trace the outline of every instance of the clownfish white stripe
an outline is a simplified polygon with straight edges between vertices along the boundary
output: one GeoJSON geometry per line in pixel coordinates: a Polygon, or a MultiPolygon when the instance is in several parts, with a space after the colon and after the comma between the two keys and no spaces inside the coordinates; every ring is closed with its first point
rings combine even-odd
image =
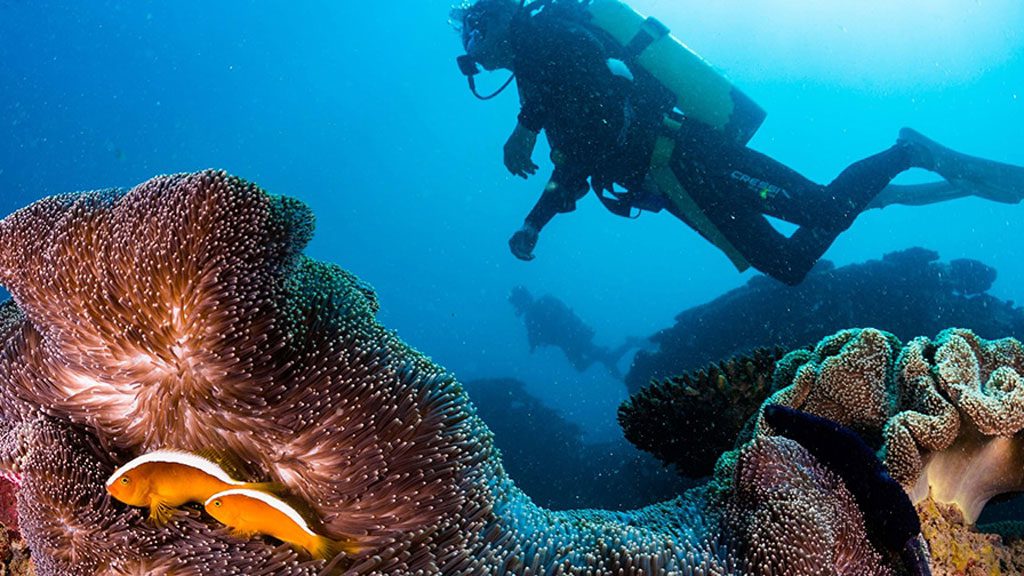
{"type": "Polygon", "coordinates": [[[296,510],[281,500],[261,491],[241,488],[242,489],[231,489],[220,492],[213,495],[204,503],[204,507],[209,506],[212,501],[222,497],[234,495],[239,495],[259,500],[279,511],[284,514],[305,532],[314,537],[319,536],[311,530],[307,523],[296,510]]]}
{"type": "Polygon", "coordinates": [[[245,483],[232,478],[216,463],[200,456],[187,452],[175,450],[159,450],[137,457],[116,470],[106,482],[107,487],[111,486],[118,477],[142,465],[150,463],[168,463],[184,465],[201,471],[225,483],[232,485],[244,485],[245,483]]]}

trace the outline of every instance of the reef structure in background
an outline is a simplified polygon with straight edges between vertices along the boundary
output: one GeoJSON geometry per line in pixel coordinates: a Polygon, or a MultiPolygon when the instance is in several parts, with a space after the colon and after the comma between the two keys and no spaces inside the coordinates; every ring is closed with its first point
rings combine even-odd
{"type": "MultiPolygon", "coordinates": [[[[697,484],[661,466],[651,455],[640,452],[623,439],[591,443],[584,440],[583,430],[529,392],[522,381],[509,378],[466,380],[464,386],[478,413],[493,433],[496,446],[501,452],[503,467],[519,486],[538,504],[546,508],[565,509],[600,507],[621,510],[670,499],[697,484]]],[[[757,411],[755,405],[748,416],[757,411]]],[[[730,441],[726,449],[734,447],[730,441]]]]}
{"type": "Polygon", "coordinates": [[[309,259],[300,253],[314,231],[312,213],[298,201],[266,194],[256,186],[218,171],[156,177],[126,192],[69,194],[44,199],[0,220],[0,281],[13,295],[0,320],[0,468],[16,480],[18,522],[40,576],[71,574],[186,574],[310,575],[323,573],[408,575],[671,574],[893,574],[893,569],[866,537],[862,514],[840,480],[794,441],[772,436],[757,437],[724,459],[712,481],[668,502],[629,512],[590,510],[556,512],[537,507],[505,474],[491,435],[455,378],[377,323],[374,291],[341,268],[309,259]],[[103,482],[117,466],[141,454],[165,448],[234,454],[249,481],[279,481],[311,510],[319,532],[356,541],[363,552],[333,559],[331,567],[266,538],[239,538],[196,509],[181,509],[166,526],[149,524],[143,510],[118,504],[106,495],[103,482]]]}
{"type": "Polygon", "coordinates": [[[832,334],[851,327],[874,327],[894,334],[905,341],[920,335],[933,335],[950,326],[970,329],[984,338],[1024,337],[1024,309],[987,293],[997,275],[995,269],[977,260],[963,259],[941,262],[937,253],[920,247],[891,253],[881,259],[837,268],[823,260],[799,286],[791,287],[762,276],[755,276],[745,285],[706,303],[681,312],[673,325],[649,337],[656,350],[641,350],[635,357],[625,380],[632,395],[652,381],[686,374],[759,347],[781,347],[789,349],[811,345],[832,334]]]}

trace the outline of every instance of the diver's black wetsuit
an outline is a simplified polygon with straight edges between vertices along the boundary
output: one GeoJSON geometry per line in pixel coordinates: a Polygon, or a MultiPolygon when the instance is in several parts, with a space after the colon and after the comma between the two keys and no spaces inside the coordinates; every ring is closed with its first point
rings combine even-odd
{"type": "Polygon", "coordinates": [[[861,160],[849,166],[826,187],[812,182],[795,171],[763,154],[725,139],[719,132],[696,121],[688,121],[680,128],[672,166],[677,179],[715,225],[753,267],[787,284],[798,284],[840,233],[847,229],[873,198],[898,174],[912,167],[910,152],[905,145],[897,144],[882,152],[861,160]],[[769,215],[800,226],[792,236],[787,237],[776,230],[763,215],[769,215]]]}
{"type": "MultiPolygon", "coordinates": [[[[633,82],[612,73],[607,59],[619,57],[617,44],[581,23],[544,12],[515,24],[514,66],[521,97],[520,125],[535,132],[546,131],[556,168],[543,194],[525,220],[539,231],[558,213],[573,211],[576,202],[589,191],[588,177],[596,191],[616,183],[639,195],[648,168],[655,140],[662,131],[662,117],[671,110],[673,98],[643,70],[632,66],[633,82]]],[[[909,149],[901,143],[848,167],[827,187],[815,183],[775,160],[728,139],[719,132],[695,120],[683,120],[671,162],[677,179],[715,226],[753,267],[787,284],[798,284],[834,240],[895,176],[913,166],[909,149]],[[790,238],[778,232],[763,215],[770,215],[801,226],[790,238]]],[[[688,220],[670,201],[663,206],[684,221],[688,220]]]]}

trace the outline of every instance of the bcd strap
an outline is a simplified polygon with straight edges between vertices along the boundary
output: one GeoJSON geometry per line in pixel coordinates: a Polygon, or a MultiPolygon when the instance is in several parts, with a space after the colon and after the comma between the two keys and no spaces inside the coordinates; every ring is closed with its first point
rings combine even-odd
{"type": "Polygon", "coordinates": [[[626,63],[632,63],[653,43],[670,33],[670,29],[654,17],[648,17],[638,31],[630,41],[624,48],[624,55],[626,63]]]}
{"type": "Polygon", "coordinates": [[[703,210],[683,187],[672,169],[672,162],[677,144],[676,137],[682,126],[679,121],[667,117],[663,120],[662,133],[658,138],[651,157],[650,173],[664,196],[673,204],[686,222],[727,256],[738,271],[742,272],[749,268],[750,264],[738,249],[734,246],[708,217],[703,210]]]}
{"type": "MultiPolygon", "coordinates": [[[[675,136],[681,127],[681,119],[673,114],[665,117],[660,131],[661,135],[656,141],[651,158],[650,165],[653,172],[659,169],[668,167],[675,148],[675,136]]],[[[632,191],[616,192],[610,185],[603,183],[596,183],[594,187],[599,199],[606,209],[616,215],[629,218],[635,218],[639,216],[639,212],[634,212],[633,200],[635,195],[632,191]]]]}
{"type": "Polygon", "coordinates": [[[620,193],[612,189],[608,189],[604,187],[595,188],[599,199],[606,209],[618,216],[632,219],[638,217],[639,213],[634,214],[632,205],[630,192],[620,193]]]}

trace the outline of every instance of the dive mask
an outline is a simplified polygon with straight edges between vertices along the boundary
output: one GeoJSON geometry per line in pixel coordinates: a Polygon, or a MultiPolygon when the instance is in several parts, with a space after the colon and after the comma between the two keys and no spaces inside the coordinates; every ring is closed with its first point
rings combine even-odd
{"type": "Polygon", "coordinates": [[[470,12],[465,17],[462,28],[463,32],[463,46],[468,55],[472,56],[486,36],[486,21],[481,13],[470,12]]]}

